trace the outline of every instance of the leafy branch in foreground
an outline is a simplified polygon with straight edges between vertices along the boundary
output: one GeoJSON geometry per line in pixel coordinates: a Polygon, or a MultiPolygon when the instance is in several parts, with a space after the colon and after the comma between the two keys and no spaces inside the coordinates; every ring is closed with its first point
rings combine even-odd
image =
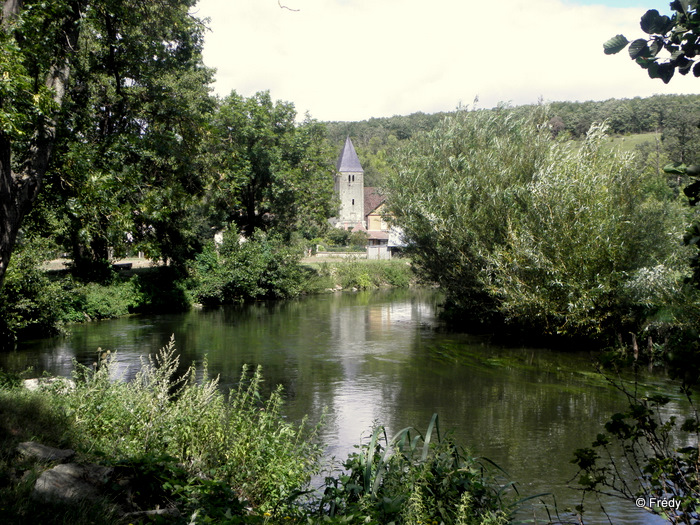
{"type": "Polygon", "coordinates": [[[629,501],[631,505],[638,505],[643,498],[645,510],[660,515],[673,523],[696,523],[700,516],[700,462],[698,445],[700,436],[700,417],[693,401],[691,388],[684,384],[681,388],[681,392],[689,404],[689,409],[680,410],[676,402],[664,395],[647,395],[642,393],[636,379],[632,384],[608,378],[609,382],[627,397],[628,405],[625,411],[614,414],[605,425],[606,432],[598,434],[591,447],[576,450],[572,462],[578,466],[578,483],[583,492],[582,503],[578,510],[583,511],[583,501],[587,494],[606,495],[629,501]],[[664,507],[654,504],[661,500],[672,501],[678,505],[664,507]],[[689,413],[691,417],[685,417],[681,424],[678,420],[681,413],[689,413]]]}
{"type": "Polygon", "coordinates": [[[694,77],[700,77],[700,62],[697,62],[697,57],[700,52],[700,14],[697,0],[674,0],[670,5],[672,16],[661,15],[656,9],[648,10],[641,18],[640,25],[642,30],[650,36],[646,38],[640,38],[631,42],[623,35],[619,34],[604,43],[604,53],[609,54],[616,54],[629,45],[629,56],[641,67],[647,70],[650,78],[660,78],[665,84],[670,81],[676,70],[684,76],[692,70],[694,77]],[[662,51],[666,51],[666,55],[658,56],[662,51]]]}

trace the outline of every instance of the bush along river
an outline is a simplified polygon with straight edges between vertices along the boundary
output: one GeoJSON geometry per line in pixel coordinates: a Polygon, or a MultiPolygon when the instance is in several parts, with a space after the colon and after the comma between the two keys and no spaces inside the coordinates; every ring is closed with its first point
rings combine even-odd
{"type": "MultiPolygon", "coordinates": [[[[457,442],[467,447],[473,455],[486,457],[502,468],[515,483],[521,497],[543,493],[554,494],[532,500],[520,512],[520,518],[532,517],[533,505],[540,520],[547,516],[540,499],[554,512],[554,496],[560,513],[581,503],[581,494],[567,485],[578,469],[571,462],[575,448],[589,447],[611,415],[625,409],[625,398],[594,371],[591,355],[524,347],[513,341],[510,347],[492,345],[484,338],[444,331],[436,317],[440,296],[435,290],[413,289],[321,295],[290,301],[191,311],[185,314],[136,316],[72,326],[70,336],[26,342],[16,351],[0,355],[0,367],[16,371],[31,366],[38,372],[69,376],[75,360],[88,366],[96,360],[97,349],[116,351],[119,373],[126,380],[137,373],[141,357],[161,349],[173,334],[182,366],[207,359],[211,376],[220,374],[222,388],[235,386],[243,365],[262,365],[266,388],[284,385],[286,418],[298,422],[306,415],[318,419],[325,406],[329,411],[321,436],[329,455],[344,460],[357,442],[368,441],[374,423],[385,425],[389,435],[409,425],[424,431],[434,412],[438,414],[441,432],[452,431],[457,442]]],[[[603,502],[613,524],[662,523],[627,501],[610,499],[603,502]]],[[[609,522],[593,498],[586,498],[586,524],[609,522]]],[[[665,378],[649,376],[644,382],[665,388],[665,378]]],[[[675,400],[666,409],[680,411],[683,404],[675,400]]]]}

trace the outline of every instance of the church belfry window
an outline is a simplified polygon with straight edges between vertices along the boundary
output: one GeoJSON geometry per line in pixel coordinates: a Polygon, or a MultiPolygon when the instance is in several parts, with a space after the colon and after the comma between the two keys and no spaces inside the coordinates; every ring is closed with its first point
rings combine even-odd
{"type": "Polygon", "coordinates": [[[354,207],[355,201],[355,199],[352,199],[352,204],[354,207]]]}
{"type": "Polygon", "coordinates": [[[351,182],[351,175],[348,175],[348,182],[351,182]]]}

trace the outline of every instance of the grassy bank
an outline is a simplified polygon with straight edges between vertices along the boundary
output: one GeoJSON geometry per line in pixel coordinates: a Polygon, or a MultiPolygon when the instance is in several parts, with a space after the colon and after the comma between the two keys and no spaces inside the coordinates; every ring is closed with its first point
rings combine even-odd
{"type": "Polygon", "coordinates": [[[158,313],[184,311],[196,303],[211,306],[267,299],[284,299],[306,294],[325,293],[342,290],[362,290],[386,286],[407,287],[415,280],[408,260],[372,261],[357,259],[302,263],[297,251],[275,245],[263,238],[232,248],[229,253],[217,254],[213,249],[205,250],[187,269],[162,266],[113,270],[111,275],[99,282],[87,282],[73,277],[68,270],[45,270],[36,255],[30,251],[17,253],[13,259],[0,298],[0,337],[9,342],[40,334],[50,335],[59,331],[68,323],[114,318],[134,313],[158,313]]]}
{"type": "Polygon", "coordinates": [[[57,383],[32,393],[20,386],[18,378],[0,374],[0,496],[4,523],[135,523],[144,520],[124,513],[158,508],[176,511],[177,516],[158,518],[163,523],[353,523],[398,524],[435,523],[477,525],[508,523],[512,507],[506,502],[503,487],[484,464],[471,457],[450,440],[440,436],[436,415],[425,433],[406,428],[391,439],[377,426],[368,442],[361,443],[345,461],[342,470],[324,460],[317,427],[287,423],[281,415],[282,399],[279,388],[265,400],[260,396],[261,370],[244,370],[238,388],[225,395],[215,380],[207,377],[206,370],[191,369],[182,377],[176,377],[177,359],[172,342],[144,365],[138,377],[131,384],[113,380],[116,369],[109,354],[102,355],[99,366],[90,369],[76,365],[73,389],[57,383]],[[34,483],[41,472],[53,465],[23,458],[15,451],[20,442],[28,440],[77,451],[77,462],[105,465],[113,469],[99,499],[37,505],[30,500],[34,483]],[[326,473],[324,488],[310,493],[310,477],[326,473]]]}
{"type": "Polygon", "coordinates": [[[361,259],[350,259],[348,260],[320,261],[306,264],[305,267],[309,270],[305,284],[305,293],[320,293],[338,290],[363,290],[382,287],[407,287],[415,282],[415,276],[411,268],[410,261],[403,259],[380,261],[361,259]]]}

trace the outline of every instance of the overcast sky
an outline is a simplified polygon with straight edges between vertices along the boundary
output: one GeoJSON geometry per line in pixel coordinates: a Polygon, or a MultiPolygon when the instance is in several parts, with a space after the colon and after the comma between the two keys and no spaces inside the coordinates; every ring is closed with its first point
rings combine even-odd
{"type": "Polygon", "coordinates": [[[628,57],[627,51],[611,56],[603,55],[603,42],[620,32],[631,40],[644,36],[639,26],[640,16],[649,8],[667,11],[668,0],[559,0],[344,0],[280,0],[281,4],[297,11],[280,8],[277,0],[200,0],[195,14],[211,18],[204,51],[205,64],[217,68],[215,92],[223,97],[233,90],[246,97],[267,89],[273,98],[293,102],[300,116],[308,111],[317,120],[355,120],[423,112],[451,111],[461,104],[471,106],[478,96],[478,107],[489,108],[503,101],[518,105],[546,101],[577,101],[648,96],[658,93],[700,93],[700,78],[675,76],[669,85],[651,78],[628,57]]]}

